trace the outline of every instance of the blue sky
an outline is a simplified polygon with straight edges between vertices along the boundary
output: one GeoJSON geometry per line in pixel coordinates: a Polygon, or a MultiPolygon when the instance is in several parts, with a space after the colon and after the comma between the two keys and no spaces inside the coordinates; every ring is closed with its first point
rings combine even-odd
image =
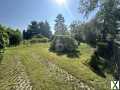
{"type": "MultiPolygon", "coordinates": [[[[63,14],[64,17],[67,25],[68,25],[74,20],[78,20],[83,21],[83,17],[80,14],[78,8],[79,4],[79,0],[66,0],[66,3],[64,5],[60,5],[54,0],[0,0],[0,24],[6,25],[13,28],[18,28],[22,30],[27,28],[27,26],[31,21],[36,20],[36,21],[47,20],[50,24],[52,31],[54,26],[54,21],[56,17],[59,13],[63,14]]],[[[92,15],[93,17],[93,14],[92,15]]]]}

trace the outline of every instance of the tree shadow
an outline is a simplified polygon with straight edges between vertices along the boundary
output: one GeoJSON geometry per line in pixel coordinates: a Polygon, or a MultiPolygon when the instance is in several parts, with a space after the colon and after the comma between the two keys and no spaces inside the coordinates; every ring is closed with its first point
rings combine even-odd
{"type": "Polygon", "coordinates": [[[3,53],[0,53],[0,65],[2,63],[3,57],[3,53]]]}
{"type": "Polygon", "coordinates": [[[67,57],[72,58],[79,58],[80,56],[80,51],[76,50],[77,51],[65,53],[67,54],[67,57]]]}
{"type": "Polygon", "coordinates": [[[115,67],[113,53],[114,55],[113,48],[113,43],[111,42],[103,42],[105,43],[101,42],[103,43],[100,42],[98,45],[97,49],[91,58],[90,62],[89,63],[91,70],[95,72],[96,74],[100,75],[100,76],[105,78],[106,77],[105,74],[108,73],[112,75],[114,78],[115,71],[115,67]]]}
{"type": "Polygon", "coordinates": [[[66,51],[62,52],[58,52],[54,50],[49,49],[49,51],[55,53],[59,56],[65,55],[70,58],[79,58],[80,56],[80,51],[76,50],[72,52],[64,52],[66,51]]]}
{"type": "Polygon", "coordinates": [[[91,70],[97,74],[98,75],[104,78],[107,76],[105,74],[106,62],[101,60],[96,52],[95,52],[91,59],[89,63],[91,70]]]}

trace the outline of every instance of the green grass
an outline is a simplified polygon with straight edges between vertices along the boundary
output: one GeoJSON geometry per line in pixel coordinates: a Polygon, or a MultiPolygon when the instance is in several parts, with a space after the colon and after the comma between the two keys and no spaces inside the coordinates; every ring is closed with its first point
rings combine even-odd
{"type": "MultiPolygon", "coordinates": [[[[11,87],[14,86],[15,81],[8,80],[9,78],[16,77],[18,73],[14,73],[16,68],[20,68],[19,70],[23,67],[16,67],[16,64],[14,64],[18,61],[13,57],[19,57],[20,62],[25,66],[25,70],[30,80],[34,90],[40,90],[40,88],[43,90],[72,90],[72,86],[70,83],[66,83],[63,79],[58,78],[54,78],[56,77],[55,73],[51,72],[48,71],[49,67],[41,62],[47,61],[51,62],[57,65],[61,68],[68,72],[72,75],[89,85],[94,87],[98,90],[107,90],[110,88],[109,83],[110,85],[110,80],[112,80],[112,76],[108,74],[105,74],[108,76],[105,78],[103,78],[98,75],[91,70],[88,64],[94,51],[89,45],[85,44],[81,44],[79,48],[80,52],[79,58],[71,58],[66,56],[68,55],[58,55],[55,53],[49,51],[49,42],[47,45],[47,43],[45,44],[34,44],[30,46],[26,46],[22,45],[15,48],[8,48],[4,54],[4,57],[0,65],[0,83],[5,83],[4,84],[3,86],[0,86],[0,90],[10,90],[11,87]]],[[[1,85],[3,84],[0,84],[1,85]]]]}

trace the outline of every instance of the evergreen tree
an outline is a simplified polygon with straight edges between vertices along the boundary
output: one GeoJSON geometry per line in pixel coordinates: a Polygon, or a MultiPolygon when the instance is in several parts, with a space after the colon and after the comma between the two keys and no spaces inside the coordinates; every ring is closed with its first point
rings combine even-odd
{"type": "Polygon", "coordinates": [[[63,16],[61,15],[63,14],[58,14],[58,16],[56,18],[55,23],[56,21],[55,25],[54,30],[55,28],[55,34],[58,35],[64,35],[66,33],[66,29],[67,29],[65,24],[64,23],[65,21],[63,16]]]}

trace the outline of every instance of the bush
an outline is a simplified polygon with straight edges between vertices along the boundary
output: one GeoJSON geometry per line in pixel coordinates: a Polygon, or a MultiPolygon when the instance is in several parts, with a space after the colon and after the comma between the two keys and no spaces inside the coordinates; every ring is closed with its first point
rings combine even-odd
{"type": "Polygon", "coordinates": [[[0,32],[0,49],[2,49],[6,47],[7,45],[8,47],[9,41],[7,33],[3,32],[0,32]]]}
{"type": "Polygon", "coordinates": [[[54,50],[60,52],[72,52],[77,50],[75,49],[79,46],[78,45],[77,41],[70,36],[62,35],[60,36],[55,36],[51,44],[50,50],[54,50]]]}
{"type": "Polygon", "coordinates": [[[20,44],[22,39],[21,34],[22,33],[18,30],[15,31],[15,30],[8,29],[7,34],[8,32],[9,40],[9,46],[16,46],[20,44]]]}
{"type": "Polygon", "coordinates": [[[111,42],[98,42],[97,47],[98,45],[97,51],[99,55],[106,58],[110,58],[113,54],[113,43],[111,42]]]}
{"type": "Polygon", "coordinates": [[[44,37],[45,38],[32,38],[30,41],[30,43],[46,43],[50,40],[49,39],[44,37]]]}

